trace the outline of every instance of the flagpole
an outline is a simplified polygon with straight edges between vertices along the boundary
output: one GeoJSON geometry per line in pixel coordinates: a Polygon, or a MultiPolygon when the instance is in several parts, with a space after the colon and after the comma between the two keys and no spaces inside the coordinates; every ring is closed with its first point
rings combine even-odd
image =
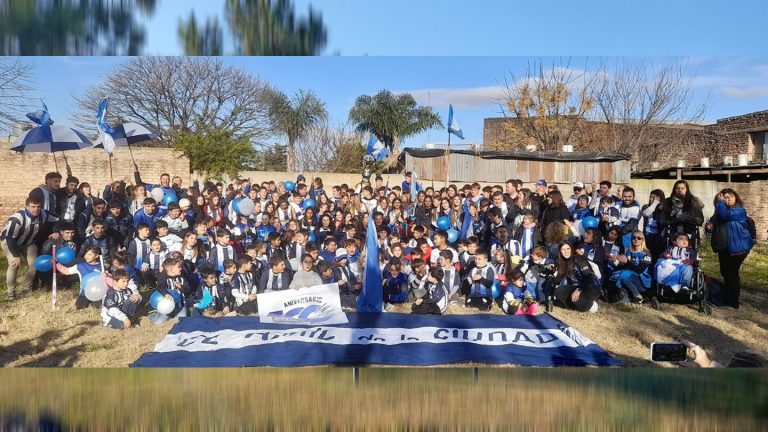
{"type": "Polygon", "coordinates": [[[57,295],[57,285],[56,252],[56,247],[57,246],[53,245],[52,250],[52,258],[53,266],[52,271],[53,269],[52,278],[52,299],[51,297],[52,305],[52,310],[56,311],[57,295]]]}
{"type": "Polygon", "coordinates": [[[109,154],[108,157],[109,164],[110,178],[113,183],[114,181],[113,173],[112,160],[112,154],[109,154]]]}
{"type": "Polygon", "coordinates": [[[55,152],[52,152],[54,160],[56,171],[58,174],[59,172],[58,165],[56,156],[55,152]]]}
{"type": "Polygon", "coordinates": [[[450,130],[448,133],[448,147],[446,155],[446,188],[448,187],[450,176],[450,152],[451,146],[450,142],[451,136],[450,130]]]}

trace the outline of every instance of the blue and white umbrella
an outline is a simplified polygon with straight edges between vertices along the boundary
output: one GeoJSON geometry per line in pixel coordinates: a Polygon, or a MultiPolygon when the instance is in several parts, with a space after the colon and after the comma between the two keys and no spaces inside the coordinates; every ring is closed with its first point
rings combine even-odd
{"type": "MultiPolygon", "coordinates": [[[[158,137],[158,133],[149,128],[134,122],[128,122],[112,127],[113,131],[112,136],[116,146],[128,146],[137,143],[151,140],[158,137]]],[[[102,148],[104,147],[102,138],[100,137],[94,145],[94,148],[102,148]]]]}
{"type": "Polygon", "coordinates": [[[10,149],[21,153],[36,152],[52,153],[61,151],[78,150],[90,147],[91,144],[87,137],[81,133],[71,128],[60,125],[45,125],[36,127],[22,134],[13,144],[10,149]]]}

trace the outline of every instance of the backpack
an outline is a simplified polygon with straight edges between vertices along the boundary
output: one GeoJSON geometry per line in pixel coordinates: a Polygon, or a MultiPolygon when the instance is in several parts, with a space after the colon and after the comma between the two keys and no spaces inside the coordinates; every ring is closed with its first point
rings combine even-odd
{"type": "Polygon", "coordinates": [[[746,226],[748,230],[750,236],[754,244],[756,241],[757,235],[756,230],[756,226],[755,222],[752,218],[748,217],[747,216],[746,222],[746,226]]]}

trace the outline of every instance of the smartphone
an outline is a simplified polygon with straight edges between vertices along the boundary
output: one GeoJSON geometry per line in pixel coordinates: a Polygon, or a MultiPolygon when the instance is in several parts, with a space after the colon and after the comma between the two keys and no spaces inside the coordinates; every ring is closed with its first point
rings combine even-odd
{"type": "Polygon", "coordinates": [[[681,343],[671,342],[655,342],[651,344],[650,351],[650,360],[656,362],[679,362],[687,360],[687,347],[681,343]]]}

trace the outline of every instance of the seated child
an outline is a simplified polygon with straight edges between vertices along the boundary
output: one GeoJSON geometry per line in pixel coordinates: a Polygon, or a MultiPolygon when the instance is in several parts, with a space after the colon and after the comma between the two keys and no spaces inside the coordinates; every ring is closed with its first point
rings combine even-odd
{"type": "MultiPolygon", "coordinates": [[[[49,238],[45,240],[39,255],[53,255],[53,247],[55,246],[57,251],[64,247],[70,247],[77,255],[78,248],[75,242],[75,228],[72,223],[60,221],[58,228],[59,237],[55,238],[49,238]]],[[[37,277],[41,280],[43,287],[47,290],[51,290],[53,271],[41,272],[37,271],[37,277]]],[[[73,275],[69,276],[63,276],[59,275],[57,280],[58,288],[71,286],[77,278],[73,275]]]]}
{"type": "Polygon", "coordinates": [[[413,301],[424,296],[426,293],[427,275],[428,267],[423,259],[417,258],[412,261],[411,268],[413,269],[409,275],[409,285],[408,300],[413,301]]]}
{"type": "Polygon", "coordinates": [[[321,260],[317,265],[317,271],[321,278],[323,284],[331,284],[336,283],[333,273],[333,264],[326,260],[321,260]]]}
{"type": "Polygon", "coordinates": [[[402,265],[400,261],[393,261],[389,263],[388,272],[384,281],[384,303],[402,303],[406,301],[408,297],[408,278],[405,273],[402,272],[402,265]]]}
{"type": "Polygon", "coordinates": [[[64,275],[78,275],[80,279],[80,290],[75,304],[77,309],[84,309],[90,304],[95,307],[99,307],[98,302],[92,302],[85,297],[85,287],[82,283],[84,277],[90,273],[99,272],[103,272],[103,267],[100,261],[101,248],[95,247],[91,247],[86,249],[83,255],[83,261],[71,266],[65,266],[57,264],[57,271],[64,275]]]}
{"type": "Polygon", "coordinates": [[[254,281],[259,281],[262,272],[267,268],[268,262],[265,252],[266,248],[263,242],[259,241],[255,241],[252,245],[246,247],[245,252],[246,255],[251,258],[252,266],[251,271],[254,281]]]}
{"type": "Polygon", "coordinates": [[[203,283],[197,289],[193,298],[193,304],[192,315],[219,316],[226,315],[230,313],[233,307],[229,287],[218,283],[218,277],[214,268],[209,265],[204,265],[200,270],[203,283]]]}
{"type": "Polygon", "coordinates": [[[152,237],[150,240],[150,250],[148,260],[142,264],[142,279],[144,284],[153,285],[157,280],[159,274],[162,270],[162,264],[166,258],[167,252],[163,250],[164,246],[162,241],[156,237],[152,237]]]}
{"type": "Polygon", "coordinates": [[[694,272],[693,265],[696,261],[697,257],[697,251],[689,247],[690,240],[687,234],[683,233],[677,233],[674,240],[674,244],[668,248],[661,255],[656,265],[656,272],[657,282],[669,286],[675,292],[679,292],[682,287],[691,287],[694,272]]]}
{"type": "Polygon", "coordinates": [[[508,282],[502,303],[502,308],[504,312],[510,315],[535,315],[537,308],[537,304],[534,299],[527,290],[525,286],[525,275],[519,270],[514,270],[507,276],[508,282]]]}
{"type": "Polygon", "coordinates": [[[112,286],[108,289],[104,299],[101,312],[101,316],[105,326],[115,329],[126,329],[135,325],[138,320],[136,316],[141,297],[136,286],[130,287],[130,279],[128,273],[123,269],[119,268],[112,271],[111,279],[110,277],[107,284],[112,286]]]}
{"type": "Polygon", "coordinates": [[[180,251],[182,246],[183,241],[179,236],[174,233],[169,233],[169,225],[165,220],[161,220],[156,223],[157,237],[163,244],[163,248],[162,248],[164,252],[173,251],[180,251]]]}
{"type": "Polygon", "coordinates": [[[493,301],[492,287],[496,277],[495,270],[488,262],[488,253],[484,251],[480,251],[475,254],[475,265],[466,278],[462,286],[462,293],[466,298],[466,306],[478,309],[484,311],[488,311],[492,307],[493,301]]]}
{"type": "Polygon", "coordinates": [[[466,239],[466,250],[459,253],[460,273],[462,277],[466,277],[469,273],[471,269],[475,267],[475,256],[478,251],[479,245],[479,240],[476,236],[472,236],[466,239]]]}
{"type": "Polygon", "coordinates": [[[224,261],[231,260],[235,258],[234,248],[230,244],[230,235],[229,231],[223,228],[218,228],[216,231],[216,244],[210,248],[208,256],[208,262],[210,262],[218,272],[224,272],[224,261]]]}
{"type": "Polygon", "coordinates": [[[252,263],[250,257],[245,255],[237,258],[236,262],[236,272],[232,277],[232,287],[231,294],[234,298],[238,314],[254,314],[258,312],[258,308],[256,299],[257,287],[254,281],[251,271],[252,263]]]}
{"type": "Polygon", "coordinates": [[[156,291],[162,294],[166,299],[174,301],[175,305],[174,309],[168,315],[162,314],[157,311],[150,312],[150,319],[157,324],[161,324],[170,318],[177,317],[184,317],[188,316],[187,306],[187,299],[191,296],[190,287],[188,283],[182,275],[182,260],[175,258],[166,258],[162,266],[163,270],[160,274],[156,283],[156,291]]]}
{"type": "Polygon", "coordinates": [[[599,222],[599,227],[601,234],[605,237],[609,229],[619,225],[620,211],[615,205],[615,199],[611,196],[606,196],[601,198],[600,203],[600,207],[597,213],[597,218],[599,222]]]}
{"type": "Polygon", "coordinates": [[[540,302],[546,302],[548,295],[545,291],[545,284],[546,278],[554,273],[555,265],[553,261],[548,258],[548,251],[546,247],[542,246],[535,246],[532,250],[530,255],[524,259],[520,270],[524,275],[527,294],[540,302]]]}
{"type": "Polygon", "coordinates": [[[447,310],[448,300],[448,292],[442,281],[444,276],[443,268],[438,267],[434,267],[429,270],[427,278],[426,291],[425,295],[417,299],[412,306],[412,314],[432,314],[441,315],[447,310]]]}
{"type": "Polygon", "coordinates": [[[356,308],[356,286],[357,278],[349,267],[346,249],[338,249],[336,252],[336,265],[333,271],[335,280],[339,287],[342,306],[348,308],[356,308]]]}

